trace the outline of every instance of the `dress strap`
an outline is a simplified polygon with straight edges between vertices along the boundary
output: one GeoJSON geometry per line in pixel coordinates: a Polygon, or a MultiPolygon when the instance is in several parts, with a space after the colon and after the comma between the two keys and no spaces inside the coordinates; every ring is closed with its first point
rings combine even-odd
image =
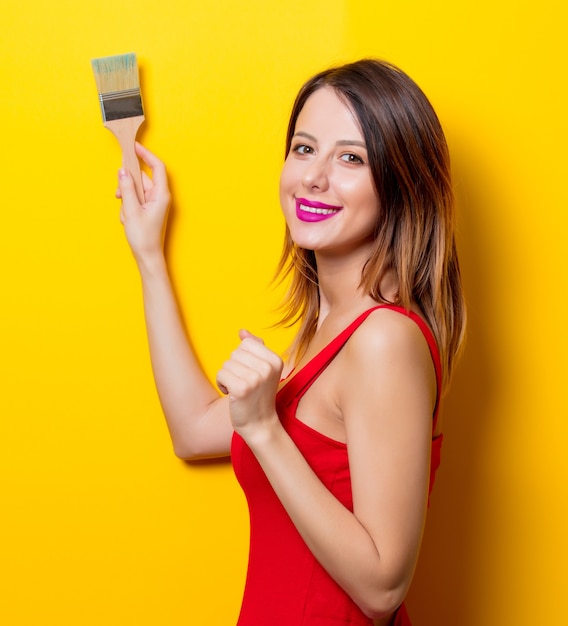
{"type": "Polygon", "coordinates": [[[286,406],[297,404],[313,383],[340,351],[351,336],[367,318],[374,311],[382,308],[389,309],[407,316],[418,325],[428,344],[435,369],[437,384],[437,397],[433,417],[433,428],[435,428],[439,408],[442,379],[441,362],[436,341],[430,329],[420,316],[399,306],[391,305],[378,305],[365,311],[351,323],[316,355],[283,386],[278,393],[278,403],[286,406]]]}

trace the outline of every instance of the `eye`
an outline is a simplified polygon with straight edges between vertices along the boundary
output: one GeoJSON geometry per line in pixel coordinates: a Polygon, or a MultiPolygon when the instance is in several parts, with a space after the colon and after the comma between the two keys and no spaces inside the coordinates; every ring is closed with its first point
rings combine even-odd
{"type": "Polygon", "coordinates": [[[305,144],[296,144],[292,147],[292,151],[300,155],[313,154],[314,151],[313,148],[305,144]]]}
{"type": "Polygon", "coordinates": [[[347,153],[340,156],[341,160],[347,163],[354,164],[363,164],[364,162],[362,158],[355,154],[351,153],[347,153]]]}

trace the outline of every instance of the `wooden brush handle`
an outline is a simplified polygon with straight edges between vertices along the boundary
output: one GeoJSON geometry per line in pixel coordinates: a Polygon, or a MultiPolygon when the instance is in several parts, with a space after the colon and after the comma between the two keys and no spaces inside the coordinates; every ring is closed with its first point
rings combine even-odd
{"type": "Polygon", "coordinates": [[[142,178],[139,161],[135,151],[135,145],[136,135],[140,126],[144,120],[144,116],[136,116],[127,118],[112,120],[105,122],[104,126],[110,130],[116,137],[120,145],[123,157],[122,166],[130,172],[133,178],[138,200],[142,204],[145,200],[142,182],[142,178]]]}

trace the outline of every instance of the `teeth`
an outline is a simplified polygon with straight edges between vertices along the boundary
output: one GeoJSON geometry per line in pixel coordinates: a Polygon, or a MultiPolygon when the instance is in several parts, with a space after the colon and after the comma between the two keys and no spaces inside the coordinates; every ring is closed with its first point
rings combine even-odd
{"type": "Polygon", "coordinates": [[[327,209],[311,207],[308,207],[302,204],[300,204],[300,209],[306,212],[312,213],[315,214],[321,214],[326,215],[338,212],[340,210],[338,209],[327,209]]]}

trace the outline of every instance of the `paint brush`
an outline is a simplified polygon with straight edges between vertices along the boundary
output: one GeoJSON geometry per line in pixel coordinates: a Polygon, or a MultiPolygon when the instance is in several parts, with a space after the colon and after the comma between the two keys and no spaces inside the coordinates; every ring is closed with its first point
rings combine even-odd
{"type": "Polygon", "coordinates": [[[130,171],[133,178],[139,202],[144,202],[144,196],[140,166],[135,150],[135,143],[137,131],[144,120],[144,115],[140,91],[137,62],[135,53],[130,53],[121,55],[98,58],[91,61],[97,87],[104,125],[114,134],[120,145],[122,153],[122,166],[130,171]]]}

